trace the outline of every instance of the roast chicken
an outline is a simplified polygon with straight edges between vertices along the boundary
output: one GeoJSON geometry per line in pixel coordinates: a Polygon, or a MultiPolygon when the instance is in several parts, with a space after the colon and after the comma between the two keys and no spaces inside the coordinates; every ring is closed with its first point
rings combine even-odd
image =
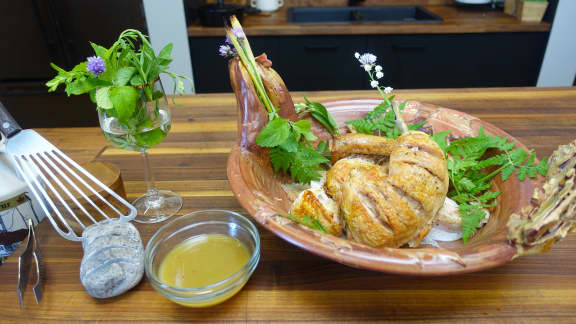
{"type": "MultiPolygon", "coordinates": [[[[290,212],[295,217],[316,219],[329,233],[339,236],[344,234],[344,228],[348,238],[375,247],[397,247],[407,244],[416,246],[427,233],[444,201],[448,187],[448,176],[444,156],[441,150],[425,133],[407,130],[400,118],[399,126],[403,133],[397,140],[362,134],[346,134],[338,136],[332,140],[332,168],[328,171],[325,185],[303,191],[292,204],[290,212]]],[[[255,137],[268,120],[266,110],[259,101],[245,69],[238,59],[232,59],[229,66],[232,83],[241,109],[240,124],[241,134],[240,145],[254,154],[264,156],[264,150],[255,144],[255,137]]],[[[298,116],[295,112],[292,100],[282,79],[271,67],[271,62],[263,55],[257,58],[257,65],[267,93],[282,117],[295,121],[306,116],[298,116]]],[[[326,139],[326,134],[315,134],[319,137],[326,139]]],[[[320,129],[313,120],[313,129],[320,129]]]]}
{"type": "Polygon", "coordinates": [[[389,156],[389,160],[385,166],[359,158],[346,158],[336,162],[327,175],[327,190],[339,202],[348,237],[355,241],[375,247],[397,247],[405,245],[418,246],[436,220],[438,211],[443,205],[448,188],[449,181],[445,157],[441,149],[427,134],[410,130],[395,140],[382,141],[382,137],[354,134],[346,134],[336,138],[333,146],[336,156],[369,152],[371,157],[377,160],[376,153],[389,156]],[[366,147],[376,148],[371,150],[365,150],[366,147]],[[343,141],[348,145],[340,145],[343,141]]]}
{"type": "Polygon", "coordinates": [[[320,187],[316,187],[302,191],[292,205],[290,212],[291,215],[298,217],[306,217],[317,220],[328,233],[337,236],[341,236],[343,232],[343,226],[340,217],[340,209],[337,203],[326,194],[324,188],[320,187]]]}
{"type": "MultiPolygon", "coordinates": [[[[325,185],[308,189],[300,193],[291,206],[291,213],[297,217],[312,217],[333,235],[345,235],[350,239],[375,247],[417,246],[436,220],[448,189],[448,176],[446,162],[441,150],[426,134],[416,131],[408,131],[401,119],[397,119],[402,135],[396,140],[368,135],[356,134],[345,134],[332,139],[333,166],[328,172],[325,185]]],[[[576,228],[576,198],[575,189],[576,142],[561,147],[552,156],[546,184],[535,192],[531,205],[523,209],[521,213],[512,215],[508,224],[509,238],[519,251],[518,255],[547,250],[551,244],[576,228]]],[[[257,94],[246,70],[238,58],[229,61],[229,70],[240,113],[238,130],[240,147],[262,166],[260,170],[271,169],[265,149],[255,144],[256,136],[268,121],[268,115],[257,94]]],[[[312,122],[312,131],[322,140],[331,139],[330,134],[318,123],[309,116],[296,114],[289,92],[281,78],[271,67],[271,62],[262,54],[257,60],[258,69],[267,93],[282,117],[294,121],[305,118],[312,122]]],[[[453,217],[446,220],[448,224],[458,226],[459,222],[453,217]]],[[[395,108],[396,116],[401,116],[395,108]]],[[[456,213],[452,207],[451,215],[456,213]]]]}

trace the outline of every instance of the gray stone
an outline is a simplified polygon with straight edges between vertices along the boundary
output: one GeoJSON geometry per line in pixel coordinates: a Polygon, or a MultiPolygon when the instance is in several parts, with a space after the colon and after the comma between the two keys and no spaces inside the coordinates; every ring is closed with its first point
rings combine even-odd
{"type": "Polygon", "coordinates": [[[131,223],[114,220],[107,220],[84,229],[82,242],[84,253],[80,269],[80,278],[83,285],[90,295],[97,298],[107,298],[119,295],[134,287],[141,280],[144,270],[144,251],[142,242],[139,232],[131,223]]]}

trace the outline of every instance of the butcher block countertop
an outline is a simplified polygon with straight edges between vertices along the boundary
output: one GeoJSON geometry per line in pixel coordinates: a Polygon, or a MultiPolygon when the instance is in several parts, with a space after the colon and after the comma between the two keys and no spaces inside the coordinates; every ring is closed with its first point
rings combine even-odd
{"type": "MultiPolygon", "coordinates": [[[[297,25],[287,24],[285,8],[267,15],[246,15],[242,24],[244,30],[248,36],[311,35],[342,35],[365,34],[452,34],[475,33],[522,32],[546,32],[550,30],[550,24],[545,22],[522,22],[515,18],[500,11],[476,9],[443,5],[437,6],[422,6],[443,18],[443,23],[397,24],[321,24],[297,25]]],[[[224,27],[205,27],[198,25],[188,26],[188,35],[194,37],[225,36],[224,27]]]]}
{"type": "MultiPolygon", "coordinates": [[[[576,315],[576,235],[572,235],[552,248],[549,253],[519,258],[501,267],[483,272],[450,277],[409,277],[354,269],[314,255],[291,245],[259,226],[262,241],[261,260],[254,274],[242,291],[229,301],[211,308],[197,309],[186,308],[173,303],[154,291],[147,278],[126,294],[105,301],[92,298],[84,291],[79,279],[79,267],[82,256],[81,243],[64,240],[44,221],[37,230],[43,252],[47,277],[43,301],[36,306],[31,290],[25,292],[25,310],[19,310],[16,290],[17,276],[17,257],[10,257],[6,264],[0,266],[0,323],[80,322],[85,321],[129,323],[220,322],[288,322],[315,323],[397,321],[409,319],[421,322],[542,323],[573,323],[576,315]]],[[[165,142],[149,151],[159,188],[173,189],[184,197],[182,214],[201,209],[228,209],[245,214],[233,195],[226,177],[226,161],[228,153],[236,138],[236,104],[232,93],[188,96],[177,99],[179,106],[173,108],[174,124],[165,142]]],[[[576,139],[576,88],[508,88],[504,89],[411,90],[396,92],[400,98],[418,100],[464,111],[496,125],[537,151],[539,157],[547,156],[559,145],[576,139]]],[[[139,154],[108,147],[100,128],[61,128],[37,130],[78,161],[105,160],[120,166],[129,198],[133,199],[145,191],[139,154]]],[[[299,92],[293,94],[297,103],[305,96],[311,100],[320,101],[342,98],[375,98],[375,91],[299,92]]],[[[160,224],[136,224],[146,244],[160,224]]]]}

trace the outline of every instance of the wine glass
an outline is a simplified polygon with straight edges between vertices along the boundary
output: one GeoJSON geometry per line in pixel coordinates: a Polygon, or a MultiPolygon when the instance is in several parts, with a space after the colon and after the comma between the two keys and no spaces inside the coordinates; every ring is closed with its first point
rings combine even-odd
{"type": "Polygon", "coordinates": [[[171,127],[171,117],[170,108],[161,81],[159,80],[154,83],[154,88],[147,86],[138,89],[141,93],[141,99],[137,101],[136,108],[130,118],[121,121],[118,117],[115,110],[98,108],[99,122],[107,140],[115,146],[122,149],[140,152],[144,167],[147,192],[136,199],[133,204],[139,212],[133,221],[141,223],[156,223],[167,219],[179,211],[182,206],[182,198],[177,194],[169,190],[158,190],[148,157],[148,149],[162,142],[167,135],[171,127]]]}

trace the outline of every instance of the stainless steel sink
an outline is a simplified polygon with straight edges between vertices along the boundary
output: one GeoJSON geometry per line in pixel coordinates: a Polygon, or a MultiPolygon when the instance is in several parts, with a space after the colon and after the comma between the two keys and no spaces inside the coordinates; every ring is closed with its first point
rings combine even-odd
{"type": "Polygon", "coordinates": [[[444,20],[437,15],[419,6],[360,6],[358,7],[293,7],[288,9],[287,14],[287,22],[290,24],[296,24],[300,25],[309,24],[403,24],[426,23],[439,23],[444,20]]]}

